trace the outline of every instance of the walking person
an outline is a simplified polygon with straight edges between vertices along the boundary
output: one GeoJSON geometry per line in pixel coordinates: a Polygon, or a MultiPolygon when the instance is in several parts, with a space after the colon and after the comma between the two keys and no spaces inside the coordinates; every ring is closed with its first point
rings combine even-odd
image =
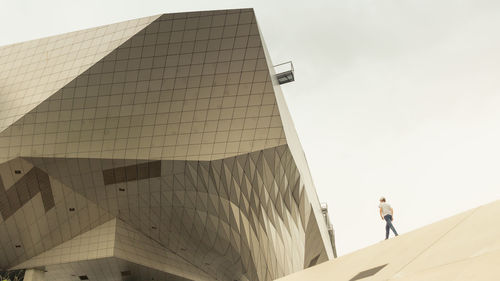
{"type": "Polygon", "coordinates": [[[381,197],[379,206],[381,219],[386,221],[386,241],[389,237],[389,230],[391,229],[396,237],[398,234],[392,223],[393,219],[394,212],[392,206],[391,208],[390,204],[386,203],[386,199],[383,197],[381,197]]]}

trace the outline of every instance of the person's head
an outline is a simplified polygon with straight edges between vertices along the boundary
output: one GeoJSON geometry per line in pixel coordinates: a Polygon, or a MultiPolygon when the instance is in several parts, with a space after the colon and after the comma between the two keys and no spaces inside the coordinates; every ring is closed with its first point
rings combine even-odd
{"type": "Polygon", "coordinates": [[[379,201],[383,203],[383,202],[387,202],[386,201],[385,197],[381,197],[379,201]]]}

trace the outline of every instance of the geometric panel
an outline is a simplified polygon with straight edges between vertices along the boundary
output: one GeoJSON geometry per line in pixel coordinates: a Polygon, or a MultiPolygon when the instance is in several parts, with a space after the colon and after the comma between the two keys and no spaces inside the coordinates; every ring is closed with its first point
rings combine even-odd
{"type": "Polygon", "coordinates": [[[161,161],[155,161],[151,162],[135,165],[129,166],[103,170],[103,179],[105,185],[114,184],[123,182],[141,180],[150,178],[159,177],[161,173],[161,161]]]}
{"type": "MultiPolygon", "coordinates": [[[[36,168],[31,169],[10,188],[6,191],[1,180],[0,181],[0,213],[5,221],[25,204],[39,193],[41,193],[42,201],[46,212],[56,205],[55,204],[49,179],[47,174],[41,170],[35,167],[36,168]]],[[[20,174],[22,172],[18,170],[20,174]]]]}
{"type": "MultiPolygon", "coordinates": [[[[0,222],[0,249],[4,254],[0,256],[0,268],[10,268],[69,240],[113,218],[110,214],[63,184],[49,175],[48,177],[50,190],[53,197],[54,206],[46,212],[41,191],[24,204],[13,214],[0,222]]],[[[20,160],[16,159],[2,165],[14,166],[20,160]]],[[[35,167],[34,171],[39,170],[41,174],[47,174],[35,167]]],[[[15,182],[7,192],[14,189],[15,182]]],[[[5,174],[1,174],[3,180],[5,174]]]]}
{"type": "Polygon", "coordinates": [[[0,132],[31,110],[51,95],[121,44],[131,36],[155,20],[158,16],[152,17],[128,21],[112,25],[103,26],[56,36],[0,47],[0,90],[2,94],[0,98],[0,132]]]}
{"type": "Polygon", "coordinates": [[[113,254],[116,220],[112,220],[101,225],[55,247],[13,268],[33,268],[56,264],[72,262],[81,260],[94,259],[113,256],[113,254]]]}

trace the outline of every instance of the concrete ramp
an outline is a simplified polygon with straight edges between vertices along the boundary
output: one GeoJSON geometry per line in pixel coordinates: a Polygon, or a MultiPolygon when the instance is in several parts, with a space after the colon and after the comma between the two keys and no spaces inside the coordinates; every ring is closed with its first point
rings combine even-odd
{"type": "Polygon", "coordinates": [[[352,253],[282,278],[278,281],[303,281],[307,280],[322,281],[353,281],[357,280],[368,281],[382,280],[387,281],[459,281],[500,280],[500,201],[494,202],[465,212],[416,230],[382,242],[352,253]]]}

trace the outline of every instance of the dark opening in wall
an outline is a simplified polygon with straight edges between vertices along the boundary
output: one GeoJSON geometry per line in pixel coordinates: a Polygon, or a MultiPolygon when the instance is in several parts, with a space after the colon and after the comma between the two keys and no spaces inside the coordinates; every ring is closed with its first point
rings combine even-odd
{"type": "Polygon", "coordinates": [[[386,266],[389,264],[384,264],[386,265],[383,265],[376,267],[363,271],[360,272],[348,281],[353,281],[358,280],[371,276],[375,275],[377,273],[386,266]]]}

